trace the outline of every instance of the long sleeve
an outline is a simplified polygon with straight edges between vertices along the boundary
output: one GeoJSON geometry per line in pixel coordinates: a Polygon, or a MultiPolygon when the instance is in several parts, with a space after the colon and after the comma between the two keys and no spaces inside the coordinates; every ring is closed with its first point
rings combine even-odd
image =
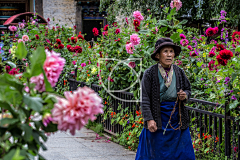
{"type": "Polygon", "coordinates": [[[142,86],[142,103],[141,108],[144,120],[145,121],[153,120],[153,118],[150,107],[150,100],[151,96],[150,98],[151,92],[151,81],[148,73],[150,73],[146,71],[148,70],[146,70],[143,76],[141,84],[142,86]]]}
{"type": "Polygon", "coordinates": [[[191,96],[191,85],[188,79],[183,70],[182,71],[181,69],[182,73],[183,79],[182,77],[184,85],[183,91],[187,94],[187,99],[184,101],[187,102],[191,96]]]}

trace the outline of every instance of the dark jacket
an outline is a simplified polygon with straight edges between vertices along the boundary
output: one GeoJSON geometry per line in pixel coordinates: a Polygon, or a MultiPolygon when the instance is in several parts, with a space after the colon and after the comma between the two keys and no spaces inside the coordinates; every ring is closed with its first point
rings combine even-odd
{"type": "MultiPolygon", "coordinates": [[[[141,108],[144,120],[144,127],[148,129],[147,122],[147,121],[152,120],[156,121],[157,127],[158,129],[162,129],[161,115],[160,98],[160,87],[158,75],[158,64],[155,64],[146,70],[144,73],[141,84],[142,84],[142,99],[141,108]]],[[[175,65],[173,65],[173,68],[175,72],[176,76],[176,82],[177,92],[181,91],[179,90],[181,89],[185,92],[186,92],[188,99],[191,97],[191,87],[190,83],[182,69],[175,65]]],[[[181,129],[187,129],[189,125],[189,118],[187,109],[184,107],[184,103],[181,103],[182,124],[181,129]]]]}

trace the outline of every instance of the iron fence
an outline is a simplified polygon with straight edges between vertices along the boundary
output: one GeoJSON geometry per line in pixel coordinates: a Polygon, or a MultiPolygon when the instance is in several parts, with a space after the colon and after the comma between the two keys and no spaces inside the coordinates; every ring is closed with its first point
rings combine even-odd
{"type": "MultiPolygon", "coordinates": [[[[198,136],[202,139],[207,132],[212,137],[214,146],[214,152],[221,154],[225,149],[225,156],[231,157],[229,156],[232,155],[233,159],[237,159],[240,160],[240,154],[239,150],[240,146],[239,139],[240,141],[240,128],[239,121],[234,117],[230,116],[230,111],[226,112],[227,102],[225,105],[221,105],[207,101],[196,99],[190,98],[186,106],[189,113],[190,123],[190,127],[189,127],[192,138],[198,136]],[[224,110],[224,114],[214,113],[213,111],[217,108],[215,107],[220,107],[224,110]],[[194,133],[199,133],[198,135],[194,135],[194,133]],[[221,148],[224,148],[223,151],[221,148]]],[[[134,118],[136,114],[136,110],[139,110],[139,105],[135,103],[131,102],[124,102],[114,98],[111,104],[105,104],[108,108],[112,108],[112,112],[119,113],[118,107],[120,104],[123,111],[125,108],[129,107],[128,113],[132,111],[134,118]]],[[[102,116],[98,116],[97,121],[98,123],[102,123],[105,130],[106,131],[113,134],[119,133],[120,134],[124,129],[121,125],[117,124],[111,124],[111,116],[104,120],[102,116]]],[[[67,79],[70,84],[70,91],[76,90],[78,86],[82,87],[86,85],[86,83],[77,81],[74,79],[67,79]]],[[[126,100],[132,100],[134,97],[132,93],[124,92],[115,93],[115,96],[126,100]]],[[[92,84],[91,87],[95,92],[99,93],[103,88],[95,84],[92,84]]]]}

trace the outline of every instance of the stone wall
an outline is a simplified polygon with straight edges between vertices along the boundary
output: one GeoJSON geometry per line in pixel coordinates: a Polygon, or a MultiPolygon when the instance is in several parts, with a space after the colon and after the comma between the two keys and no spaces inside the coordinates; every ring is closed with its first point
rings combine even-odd
{"type": "Polygon", "coordinates": [[[61,26],[67,24],[68,27],[73,27],[76,23],[76,3],[78,3],[74,0],[43,0],[43,16],[45,19],[50,18],[51,22],[50,23],[51,26],[58,24],[61,26]],[[53,19],[54,17],[55,21],[53,23],[53,19]]]}

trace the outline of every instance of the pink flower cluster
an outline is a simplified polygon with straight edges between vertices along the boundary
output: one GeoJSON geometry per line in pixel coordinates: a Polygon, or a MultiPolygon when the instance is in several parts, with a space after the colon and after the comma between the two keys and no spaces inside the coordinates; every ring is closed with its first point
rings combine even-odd
{"type": "Polygon", "coordinates": [[[126,49],[127,53],[132,54],[133,54],[133,50],[135,50],[134,47],[135,46],[131,43],[127,44],[126,45],[126,49]]]}
{"type": "Polygon", "coordinates": [[[129,62],[128,66],[131,68],[135,68],[136,66],[135,62],[129,62]]]}
{"type": "Polygon", "coordinates": [[[80,130],[83,126],[87,124],[89,119],[93,121],[97,118],[94,116],[100,113],[103,114],[103,107],[102,100],[98,95],[98,94],[91,89],[86,86],[82,88],[78,88],[75,92],[74,90],[72,94],[70,91],[66,92],[64,92],[66,99],[64,98],[57,97],[58,102],[54,104],[54,109],[53,107],[52,112],[53,122],[56,122],[58,125],[58,129],[62,131],[65,131],[70,130],[71,135],[75,135],[75,130],[80,130]]]}
{"type": "Polygon", "coordinates": [[[182,2],[179,0],[172,0],[170,4],[170,6],[172,9],[176,7],[176,11],[178,11],[182,6],[182,2]]]}
{"type": "Polygon", "coordinates": [[[219,30],[218,27],[213,27],[215,28],[210,27],[206,30],[206,34],[209,38],[210,37],[218,33],[219,30]]]}
{"type": "Polygon", "coordinates": [[[188,45],[189,41],[186,39],[182,39],[180,42],[181,45],[185,47],[186,46],[188,45]]]}
{"type": "MultiPolygon", "coordinates": [[[[60,53],[55,53],[54,51],[50,52],[47,50],[45,50],[47,58],[46,59],[44,63],[43,69],[44,69],[46,76],[48,80],[52,87],[54,87],[55,86],[62,71],[65,64],[65,59],[61,57],[60,58],[60,53]]],[[[36,84],[35,89],[41,92],[45,91],[44,77],[43,74],[38,75],[40,76],[33,77],[30,79],[31,83],[35,83],[36,84]]]]}
{"type": "Polygon", "coordinates": [[[137,20],[140,21],[144,20],[144,18],[141,14],[141,12],[137,10],[138,11],[134,11],[133,13],[133,17],[137,20]]]}
{"type": "Polygon", "coordinates": [[[140,43],[140,39],[137,34],[132,34],[130,37],[130,42],[134,45],[138,45],[140,43]]]}
{"type": "Polygon", "coordinates": [[[17,31],[17,27],[15,26],[9,26],[8,29],[13,32],[16,31],[17,31]]]}

